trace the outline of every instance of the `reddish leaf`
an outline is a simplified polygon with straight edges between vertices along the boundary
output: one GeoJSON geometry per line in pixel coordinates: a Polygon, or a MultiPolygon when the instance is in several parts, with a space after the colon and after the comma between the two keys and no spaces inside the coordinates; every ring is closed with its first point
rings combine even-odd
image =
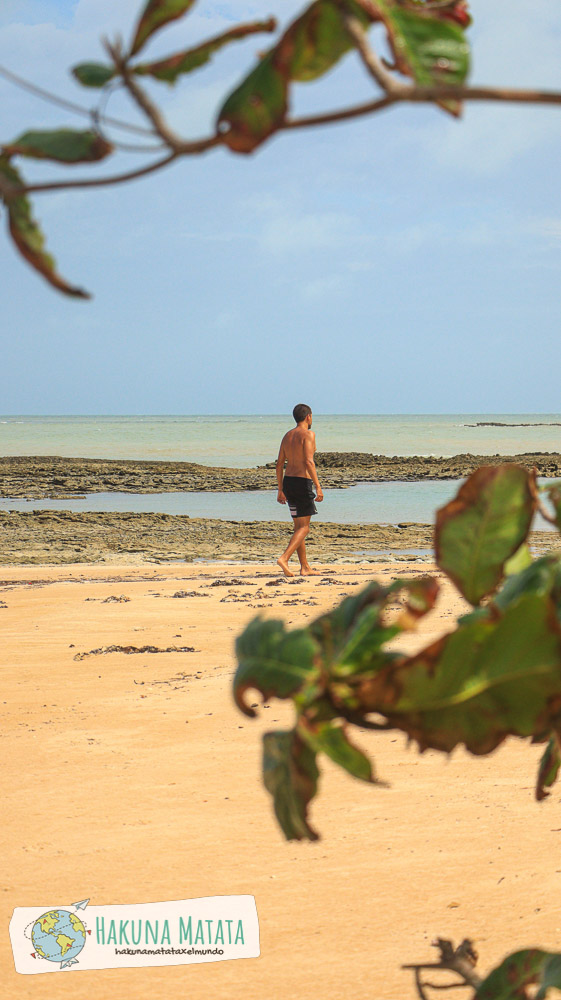
{"type": "Polygon", "coordinates": [[[527,536],[536,504],[535,476],[529,473],[524,467],[513,464],[506,464],[501,466],[487,466],[477,469],[460,488],[457,497],[437,512],[435,532],[435,549],[437,562],[471,603],[476,604],[495,589],[502,579],[505,563],[516,552],[527,536]]]}
{"type": "Polygon", "coordinates": [[[252,34],[260,32],[271,32],[275,30],[276,24],[275,19],[271,18],[266,21],[239,25],[228,31],[207,41],[196,47],[155,62],[137,65],[133,67],[135,73],[139,75],[148,75],[173,85],[181,74],[189,73],[207,63],[213,54],[227,44],[233,41],[241,40],[252,34]]]}
{"type": "MultiPolygon", "coordinates": [[[[81,289],[70,285],[57,273],[54,258],[46,252],[44,236],[32,215],[29,199],[23,194],[3,199],[8,211],[9,231],[19,251],[32,267],[42,275],[54,287],[65,294],[81,298],[90,298],[89,294],[81,289]]],[[[17,188],[23,185],[22,177],[4,155],[0,159],[0,173],[10,186],[17,188]]]]}
{"type": "Polygon", "coordinates": [[[288,89],[290,81],[308,81],[316,79],[334,66],[353,44],[345,28],[344,21],[345,9],[351,11],[366,25],[372,18],[351,0],[344,7],[334,0],[315,0],[296,21],[291,24],[276,46],[265,55],[257,66],[227,99],[218,115],[218,126],[224,134],[225,143],[235,152],[250,153],[282,124],[288,108],[288,89]]]}

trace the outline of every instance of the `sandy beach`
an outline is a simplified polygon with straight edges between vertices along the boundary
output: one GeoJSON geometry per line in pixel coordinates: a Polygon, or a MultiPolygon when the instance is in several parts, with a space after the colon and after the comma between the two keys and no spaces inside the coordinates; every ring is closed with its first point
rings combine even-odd
{"type": "MultiPolygon", "coordinates": [[[[153,564],[3,566],[0,584],[0,619],[2,623],[4,816],[0,837],[3,864],[2,941],[3,995],[7,998],[73,998],[95,1000],[132,995],[137,1000],[176,997],[261,1000],[265,997],[402,1000],[416,995],[411,974],[400,965],[433,958],[430,942],[437,936],[475,939],[482,971],[491,968],[506,953],[529,944],[556,949],[561,925],[557,859],[561,822],[558,791],[538,806],[532,794],[540,748],[512,739],[489,758],[472,758],[457,750],[450,759],[432,752],[420,756],[399,733],[355,733],[390,788],[366,787],[322,760],[321,793],[313,806],[312,821],[323,836],[319,843],[285,843],[260,780],[261,732],[291,723],[289,706],[272,700],[253,722],[239,714],[231,697],[234,637],[255,614],[281,618],[299,627],[371,579],[430,572],[431,566],[404,563],[325,566],[324,576],[286,581],[268,565],[153,564]],[[24,977],[15,973],[6,932],[13,907],[90,898],[93,904],[144,902],[234,893],[254,894],[260,921],[261,958],[173,968],[155,968],[24,977]]],[[[400,646],[410,652],[446,631],[464,604],[441,574],[442,591],[436,608],[400,646]]]]}

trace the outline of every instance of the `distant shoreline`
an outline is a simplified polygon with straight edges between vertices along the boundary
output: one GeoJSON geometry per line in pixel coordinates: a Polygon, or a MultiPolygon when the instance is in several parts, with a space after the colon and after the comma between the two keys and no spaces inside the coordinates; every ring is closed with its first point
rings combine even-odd
{"type": "Polygon", "coordinates": [[[487,427],[528,427],[561,426],[561,422],[543,422],[521,423],[487,421],[483,421],[472,424],[464,424],[463,426],[468,428],[487,427]]]}

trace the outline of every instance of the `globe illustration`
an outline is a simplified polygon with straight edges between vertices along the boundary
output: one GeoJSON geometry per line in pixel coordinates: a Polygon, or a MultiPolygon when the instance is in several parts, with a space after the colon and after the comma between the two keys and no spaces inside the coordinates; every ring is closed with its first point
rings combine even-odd
{"type": "Polygon", "coordinates": [[[35,950],[39,956],[50,961],[64,964],[72,964],[84,946],[86,939],[86,930],[80,918],[75,914],[63,909],[49,911],[45,913],[35,921],[31,933],[31,937],[35,950]]]}

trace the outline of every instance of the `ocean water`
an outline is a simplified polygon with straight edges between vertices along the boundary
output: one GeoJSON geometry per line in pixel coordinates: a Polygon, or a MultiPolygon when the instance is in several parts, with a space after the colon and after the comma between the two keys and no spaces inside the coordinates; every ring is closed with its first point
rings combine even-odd
{"type": "MultiPolygon", "coordinates": [[[[115,459],[181,460],[226,467],[253,467],[276,460],[280,438],[293,425],[290,415],[232,416],[0,416],[0,456],[29,455],[50,455],[115,459]]],[[[354,415],[317,415],[313,417],[319,451],[364,452],[387,455],[422,455],[449,456],[468,452],[489,455],[561,450],[561,414],[354,415]],[[469,426],[478,423],[502,423],[508,426],[469,426]],[[534,424],[525,427],[513,424],[534,424]]]]}
{"type": "MultiPolygon", "coordinates": [[[[30,501],[0,498],[0,510],[28,511],[33,510],[49,510],[160,513],[236,521],[291,521],[288,508],[276,501],[276,486],[272,475],[271,491],[245,491],[237,493],[198,492],[148,494],[108,493],[90,494],[82,498],[45,499],[30,501]]],[[[311,520],[330,523],[347,524],[358,523],[397,524],[401,522],[433,523],[435,511],[453,498],[462,480],[450,481],[362,483],[347,489],[327,489],[323,503],[317,504],[318,514],[311,520]]],[[[534,523],[534,530],[553,530],[551,525],[538,514],[534,523]]]]}

